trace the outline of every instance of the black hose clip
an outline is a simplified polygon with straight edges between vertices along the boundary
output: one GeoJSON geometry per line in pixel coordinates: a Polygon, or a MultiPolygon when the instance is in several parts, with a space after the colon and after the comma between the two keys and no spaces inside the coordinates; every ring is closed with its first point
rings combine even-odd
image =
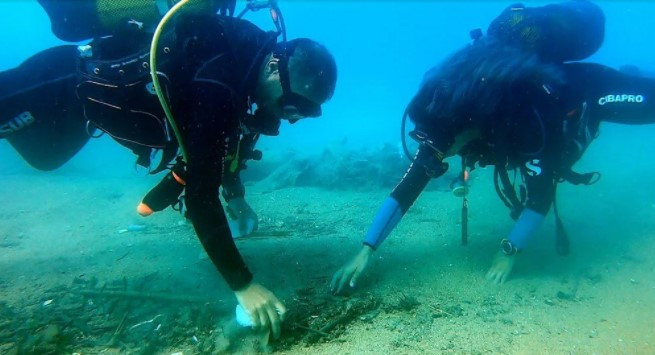
{"type": "Polygon", "coordinates": [[[442,161],[445,157],[445,153],[440,150],[437,146],[435,142],[430,138],[428,134],[422,131],[416,130],[412,130],[414,131],[409,132],[409,136],[421,145],[430,148],[438,160],[442,161]]]}

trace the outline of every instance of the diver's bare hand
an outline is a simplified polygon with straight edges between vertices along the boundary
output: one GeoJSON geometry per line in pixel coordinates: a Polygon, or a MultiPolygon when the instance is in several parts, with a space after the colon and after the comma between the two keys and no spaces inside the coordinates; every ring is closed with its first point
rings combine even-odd
{"type": "Polygon", "coordinates": [[[264,287],[253,282],[241,290],[235,292],[238,301],[250,316],[253,324],[253,329],[263,328],[272,330],[274,338],[279,338],[281,331],[281,323],[284,319],[287,309],[278,299],[274,294],[264,287]]]}
{"type": "Polygon", "coordinates": [[[516,255],[506,255],[503,251],[499,251],[495,256],[492,265],[487,274],[486,278],[494,283],[498,284],[502,284],[505,282],[512,270],[515,262],[516,255]]]}
{"type": "Polygon", "coordinates": [[[354,258],[339,269],[334,275],[332,279],[330,288],[332,292],[336,294],[341,292],[345,284],[348,283],[350,287],[355,287],[358,279],[363,271],[366,267],[373,250],[370,246],[365,245],[354,258]]]}

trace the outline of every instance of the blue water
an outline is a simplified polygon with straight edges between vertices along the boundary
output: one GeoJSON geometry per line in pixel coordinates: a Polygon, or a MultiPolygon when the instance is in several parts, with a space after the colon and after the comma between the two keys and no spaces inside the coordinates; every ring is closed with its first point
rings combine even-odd
{"type": "MultiPolygon", "coordinates": [[[[286,19],[289,37],[310,37],[324,43],[333,53],[338,62],[339,75],[338,86],[332,101],[325,105],[323,117],[293,126],[283,126],[281,138],[262,140],[261,147],[270,149],[292,147],[302,150],[320,150],[327,145],[346,138],[352,146],[377,145],[383,142],[398,143],[400,118],[406,104],[415,92],[424,72],[469,41],[469,30],[476,28],[486,28],[490,21],[509,3],[494,1],[465,1],[459,2],[437,1],[409,1],[405,2],[383,1],[280,1],[286,19]]],[[[601,49],[588,60],[616,67],[626,64],[634,64],[647,71],[655,71],[655,49],[652,44],[655,24],[652,20],[655,4],[645,1],[599,1],[607,17],[606,39],[601,49]]],[[[0,43],[5,44],[0,56],[0,69],[11,68],[38,51],[62,43],[51,34],[47,16],[34,0],[10,0],[0,3],[0,43]]],[[[91,165],[93,172],[100,168],[93,163],[94,157],[117,159],[116,164],[131,164],[130,155],[106,140],[89,144],[81,156],[88,159],[76,159],[70,164],[91,165]]],[[[0,142],[0,152],[5,158],[0,161],[0,168],[7,171],[22,165],[4,142],[0,142]]],[[[247,18],[266,30],[274,28],[266,11],[248,14],[247,18]]],[[[542,1],[533,1],[532,5],[547,4],[542,1]]]]}

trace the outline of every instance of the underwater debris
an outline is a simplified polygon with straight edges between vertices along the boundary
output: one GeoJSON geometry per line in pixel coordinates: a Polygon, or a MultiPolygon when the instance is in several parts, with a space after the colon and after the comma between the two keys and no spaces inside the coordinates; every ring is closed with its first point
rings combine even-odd
{"type": "Polygon", "coordinates": [[[206,297],[201,297],[185,295],[148,292],[126,291],[104,290],[78,290],[73,292],[84,296],[95,297],[100,297],[143,300],[175,302],[192,303],[198,303],[217,302],[216,300],[212,300],[206,297]]]}
{"type": "Polygon", "coordinates": [[[39,353],[47,354],[70,353],[96,353],[102,349],[110,348],[121,353],[159,353],[173,347],[187,347],[199,349],[200,353],[213,352],[215,348],[214,335],[219,319],[226,314],[222,302],[195,295],[181,295],[173,291],[175,286],[165,282],[160,278],[149,276],[131,281],[126,278],[103,284],[94,278],[87,280],[75,278],[72,285],[55,287],[43,292],[47,300],[57,300],[45,306],[41,300],[34,307],[34,300],[26,300],[26,304],[13,308],[4,303],[0,303],[0,354],[39,353]]]}
{"type": "Polygon", "coordinates": [[[576,299],[575,294],[567,292],[559,291],[558,291],[556,295],[558,299],[570,301],[575,301],[576,299]]]}
{"type": "Polygon", "coordinates": [[[420,302],[414,296],[408,295],[404,293],[401,293],[399,297],[398,296],[397,308],[401,310],[406,312],[414,310],[414,309],[420,305],[420,302]]]}
{"type": "Polygon", "coordinates": [[[373,312],[379,308],[380,303],[373,295],[369,294],[356,297],[346,298],[325,295],[310,288],[299,290],[293,300],[289,305],[290,310],[283,325],[283,335],[281,340],[274,344],[278,349],[285,349],[297,344],[308,346],[317,342],[334,340],[344,333],[350,324],[370,317],[374,317],[373,312]]]}
{"type": "Polygon", "coordinates": [[[430,307],[433,312],[433,317],[437,318],[449,316],[447,317],[454,317],[454,315],[449,312],[442,309],[436,306],[432,305],[430,307]]]}
{"type": "Polygon", "coordinates": [[[138,232],[145,231],[147,228],[147,226],[142,224],[131,224],[133,225],[129,225],[125,228],[117,230],[119,234],[127,233],[128,232],[138,232]]]}
{"type": "Polygon", "coordinates": [[[387,300],[383,306],[383,310],[388,313],[403,312],[411,312],[421,305],[421,304],[415,296],[409,295],[403,292],[401,292],[394,294],[390,294],[387,298],[387,300]]]}

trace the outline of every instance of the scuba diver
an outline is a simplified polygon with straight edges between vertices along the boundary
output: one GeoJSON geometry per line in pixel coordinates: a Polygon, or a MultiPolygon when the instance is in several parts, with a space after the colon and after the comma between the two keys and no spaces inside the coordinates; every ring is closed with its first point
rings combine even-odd
{"type": "MultiPolygon", "coordinates": [[[[51,18],[55,35],[67,40],[93,39],[88,44],[79,46],[67,45],[49,49],[34,56],[16,68],[0,74],[0,123],[2,134],[30,164],[39,169],[54,169],[69,160],[95,132],[105,133],[137,154],[139,165],[150,166],[153,152],[162,151],[161,162],[154,168],[153,173],[170,169],[169,173],[144,199],[154,209],[167,207],[155,204],[176,199],[184,191],[186,212],[204,249],[251,319],[253,327],[269,328],[277,338],[287,309],[272,292],[256,282],[235,245],[219,196],[219,188],[223,182],[239,184],[235,176],[224,178],[224,167],[235,162],[231,174],[237,174],[244,160],[258,157],[253,147],[259,134],[276,135],[282,119],[292,123],[305,118],[322,116],[321,105],[331,98],[336,87],[337,69],[334,58],[324,46],[308,38],[287,40],[283,19],[275,1],[249,1],[247,9],[269,8],[277,30],[266,32],[238,16],[232,16],[234,0],[182,0],[175,2],[140,0],[124,6],[110,0],[72,1],[39,0],[51,18]]],[[[231,193],[235,200],[241,197],[238,190],[231,193]]]]}
{"type": "MultiPolygon", "coordinates": [[[[71,42],[78,42],[86,39],[110,36],[115,43],[110,44],[112,51],[129,53],[133,47],[137,50],[149,42],[155,27],[163,16],[170,10],[171,4],[149,1],[137,0],[130,5],[131,17],[126,18],[121,8],[109,0],[71,1],[37,0],[51,18],[52,31],[59,39],[71,42]],[[117,50],[119,46],[124,47],[122,51],[117,50]]],[[[227,156],[222,185],[222,194],[227,204],[228,222],[234,238],[248,235],[257,229],[257,216],[244,199],[245,190],[240,180],[239,172],[246,167],[245,161],[250,159],[257,160],[261,159],[261,153],[253,148],[259,136],[258,132],[244,135],[242,141],[233,140],[229,145],[230,152],[227,156]]],[[[147,216],[177,202],[177,208],[181,208],[182,200],[176,187],[159,197],[150,193],[139,206],[138,210],[141,215],[147,216]],[[169,197],[170,192],[175,195],[169,197]]],[[[231,16],[235,12],[236,0],[195,0],[186,5],[195,11],[210,12],[231,16]]],[[[150,167],[151,148],[121,138],[120,143],[128,146],[138,157],[137,164],[146,167],[150,167]]],[[[170,141],[161,145],[155,145],[152,149],[161,149],[165,153],[161,163],[169,163],[171,154],[177,149],[177,142],[170,141]]],[[[248,0],[246,10],[257,10],[275,5],[274,1],[258,1],[248,0]]],[[[89,134],[80,134],[79,139],[87,142],[89,134]]],[[[158,169],[152,170],[151,175],[159,172],[164,168],[161,164],[158,169]]],[[[48,151],[47,162],[53,162],[52,155],[48,151]]],[[[43,53],[39,55],[48,59],[58,56],[49,56],[43,53]]],[[[29,154],[33,149],[22,149],[29,154]]],[[[77,85],[75,78],[71,78],[73,83],[77,85]]],[[[79,123],[85,120],[75,119],[79,123]]],[[[153,129],[146,126],[145,130],[153,129]]],[[[238,16],[244,16],[245,11],[238,16]]],[[[29,65],[25,68],[34,68],[29,65]]],[[[75,140],[66,140],[71,143],[75,140]]]]}
{"type": "MultiPolygon", "coordinates": [[[[84,110],[81,101],[69,100],[77,95],[76,90],[78,83],[78,61],[69,59],[79,56],[86,57],[92,52],[81,52],[86,46],[64,45],[48,49],[34,55],[15,68],[0,73],[0,81],[14,84],[0,88],[0,107],[9,109],[0,113],[0,138],[5,138],[29,165],[39,170],[48,171],[59,168],[74,156],[93,136],[97,128],[84,118],[84,110]],[[42,102],[38,105],[29,105],[36,98],[42,102]],[[30,110],[19,111],[21,107],[30,106],[30,110]]],[[[128,53],[149,44],[154,29],[163,15],[170,9],[171,2],[148,0],[134,0],[127,6],[108,0],[37,0],[50,18],[52,31],[57,38],[67,42],[77,42],[104,37],[106,43],[112,38],[117,58],[122,51],[128,53]]],[[[234,12],[236,0],[194,0],[192,6],[195,10],[230,15],[234,12]]],[[[139,156],[138,165],[149,166],[152,149],[163,149],[163,145],[152,146],[132,144],[126,140],[120,140],[139,156]]],[[[168,156],[175,155],[176,143],[170,143],[165,150],[168,156]]],[[[106,53],[105,57],[114,54],[106,53]]]]}
{"type": "MultiPolygon", "coordinates": [[[[532,8],[516,5],[509,7],[491,23],[485,36],[479,31],[472,31],[473,43],[456,52],[439,66],[427,72],[417,93],[410,102],[405,113],[416,126],[409,134],[420,145],[409,168],[378,211],[358,253],[334,274],[330,287],[333,293],[342,292],[345,286],[355,287],[373,252],[380,247],[431,179],[441,177],[449,168],[444,158],[459,155],[462,159],[462,171],[466,173],[475,166],[494,166],[497,192],[510,209],[516,222],[508,236],[502,240],[486,278],[495,283],[503,283],[511,272],[516,258],[528,244],[553,205],[557,217],[555,198],[557,184],[562,181],[578,184],[591,184],[598,179],[599,173],[576,173],[572,168],[598,133],[601,121],[628,124],[655,124],[655,80],[621,72],[599,64],[574,62],[586,58],[599,48],[604,38],[604,13],[591,2],[579,0],[532,8]],[[522,183],[518,193],[507,172],[513,170],[522,183]]],[[[558,217],[556,245],[560,254],[568,253],[568,243],[560,221],[558,217]]]]}

